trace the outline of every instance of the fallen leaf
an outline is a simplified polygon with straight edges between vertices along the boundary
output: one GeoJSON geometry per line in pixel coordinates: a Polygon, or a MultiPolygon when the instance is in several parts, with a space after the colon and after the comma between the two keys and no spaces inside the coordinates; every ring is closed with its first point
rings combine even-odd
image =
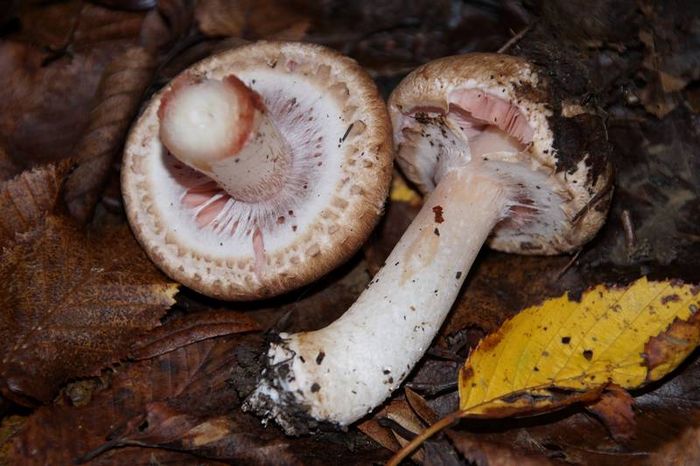
{"type": "Polygon", "coordinates": [[[425,424],[430,425],[438,421],[439,417],[428,404],[426,400],[408,387],[407,386],[404,390],[407,401],[416,414],[425,424]]]}
{"type": "Polygon", "coordinates": [[[64,57],[42,65],[50,54],[35,46],[6,40],[0,43],[0,99],[4,104],[0,113],[0,136],[10,157],[28,167],[34,164],[48,162],[66,158],[88,120],[89,105],[96,88],[102,68],[106,63],[104,52],[95,49],[78,54],[70,58],[64,57]]]}
{"type": "Polygon", "coordinates": [[[161,355],[187,345],[210,338],[238,333],[260,330],[259,324],[247,314],[231,311],[206,311],[187,315],[170,321],[162,326],[156,328],[144,335],[132,345],[130,357],[134,359],[147,359],[161,355]]]}
{"type": "Polygon", "coordinates": [[[22,26],[19,33],[9,35],[0,45],[0,99],[4,103],[0,112],[0,139],[11,157],[28,168],[35,164],[67,158],[88,123],[91,103],[104,67],[118,55],[137,42],[144,13],[119,11],[76,0],[62,2],[51,2],[47,5],[25,4],[20,15],[22,26]]]}
{"type": "Polygon", "coordinates": [[[693,427],[684,432],[677,441],[669,443],[653,454],[649,456],[648,460],[646,466],[666,466],[670,465],[679,466],[694,466],[700,463],[700,427],[693,427]]]}
{"type": "Polygon", "coordinates": [[[195,11],[195,17],[199,28],[205,35],[212,36],[221,36],[242,37],[243,35],[246,22],[246,11],[249,3],[244,0],[204,0],[199,2],[195,11]]]}
{"type": "Polygon", "coordinates": [[[695,287],[667,282],[650,282],[644,277],[626,288],[610,288],[600,285],[585,293],[578,303],[565,296],[545,301],[542,305],[526,309],[504,324],[499,331],[486,337],[471,354],[459,375],[460,408],[463,415],[482,414],[488,416],[506,415],[559,407],[566,403],[569,391],[580,394],[614,383],[626,389],[637,388],[664,375],[687,356],[698,343],[682,346],[662,371],[654,371],[643,356],[646,341],[666,331],[674,319],[689,320],[694,316],[700,298],[695,287]]]}
{"type": "Polygon", "coordinates": [[[14,2],[18,4],[16,19],[21,26],[17,34],[12,34],[13,39],[28,43],[32,43],[55,51],[64,48],[69,41],[77,25],[80,12],[84,6],[80,0],[69,0],[61,2],[50,2],[37,7],[36,3],[28,1],[22,2],[14,2]]]}
{"type": "Polygon", "coordinates": [[[140,32],[144,18],[143,12],[123,11],[83,2],[77,27],[74,33],[72,47],[80,49],[88,46],[93,47],[99,44],[119,41],[123,41],[124,46],[133,45],[140,32]]]}
{"type": "Polygon", "coordinates": [[[700,116],[681,106],[661,120],[648,116],[641,108],[625,118],[618,118],[608,124],[608,131],[614,148],[613,153],[616,176],[615,197],[608,220],[598,236],[595,246],[581,256],[581,262],[597,275],[608,274],[603,280],[618,282],[622,271],[629,278],[639,275],[640,269],[648,271],[655,278],[675,277],[694,282],[700,282],[700,221],[700,157],[695,156],[700,150],[700,116]],[[626,224],[633,236],[623,232],[626,224]],[[625,217],[632,221],[625,222],[625,217]]]}
{"type": "MultiPolygon", "coordinates": [[[[363,433],[390,451],[397,451],[415,437],[417,433],[423,430],[425,426],[418,417],[409,403],[404,398],[391,401],[371,418],[358,425],[358,429],[363,433]]],[[[423,452],[419,451],[412,456],[412,460],[422,462],[424,457],[423,452]]]]}
{"type": "MultiPolygon", "coordinates": [[[[94,393],[90,402],[82,406],[71,406],[66,403],[40,407],[26,420],[23,427],[0,451],[0,463],[28,465],[69,464],[91,452],[89,466],[121,464],[154,464],[168,453],[160,448],[180,450],[182,464],[189,464],[187,451],[196,452],[199,458],[225,458],[226,463],[261,464],[368,464],[386,459],[387,454],[367,442],[361,443],[359,435],[343,434],[322,434],[312,438],[290,439],[273,426],[263,427],[259,419],[238,411],[239,397],[231,381],[241,353],[256,337],[230,336],[199,341],[154,358],[118,366],[111,378],[110,386],[94,393]],[[150,448],[135,448],[136,444],[150,448]],[[151,454],[156,459],[149,463],[151,454]]],[[[204,464],[217,464],[203,459],[199,460],[204,464]]],[[[177,464],[176,457],[165,456],[177,464]]]]}
{"type": "Polygon", "coordinates": [[[74,150],[77,167],[67,179],[65,189],[65,199],[71,216],[85,223],[90,217],[109,173],[116,155],[121,155],[121,151],[128,128],[141,103],[142,96],[150,82],[156,65],[155,57],[145,49],[140,47],[133,47],[117,57],[106,67],[100,82],[87,129],[74,150]]]}
{"type": "Polygon", "coordinates": [[[469,450],[467,458],[488,457],[491,464],[497,464],[498,459],[512,458],[511,464],[518,464],[518,458],[529,457],[544,463],[549,459],[556,464],[601,466],[683,464],[694,465],[699,449],[694,451],[693,444],[698,437],[693,436],[700,414],[700,360],[695,358],[687,367],[683,367],[662,384],[656,383],[635,393],[634,423],[630,438],[617,440],[612,437],[608,426],[598,418],[582,407],[575,407],[534,417],[490,420],[486,419],[465,421],[445,432],[456,445],[463,437],[467,442],[463,447],[469,450]]]}
{"type": "Polygon", "coordinates": [[[420,207],[422,204],[422,197],[416,190],[409,186],[407,182],[403,176],[397,172],[394,172],[389,197],[392,202],[405,202],[414,207],[420,207]]]}
{"type": "Polygon", "coordinates": [[[195,17],[200,30],[206,35],[212,37],[240,37],[253,39],[301,40],[305,35],[310,23],[306,17],[298,12],[298,9],[279,0],[204,0],[199,2],[195,11],[195,17]]]}
{"type": "Polygon", "coordinates": [[[12,179],[0,184],[0,246],[7,246],[18,236],[42,225],[46,217],[56,207],[69,165],[65,163],[45,165],[23,173],[12,179]]]}
{"type": "Polygon", "coordinates": [[[450,439],[455,447],[463,456],[467,460],[479,466],[544,466],[554,464],[546,458],[540,455],[535,456],[522,451],[515,451],[508,446],[499,443],[481,439],[465,432],[447,431],[447,435],[450,439]]]}
{"type": "Polygon", "coordinates": [[[4,395],[18,403],[31,404],[34,399],[45,403],[52,399],[60,386],[69,379],[97,374],[104,367],[126,356],[131,343],[143,333],[159,325],[159,320],[174,302],[173,296],[177,291],[177,285],[167,281],[148,260],[125,226],[87,235],[65,219],[49,216],[44,226],[3,252],[0,264],[0,335],[3,358],[0,367],[0,389],[4,395]]]}
{"type": "Polygon", "coordinates": [[[625,390],[611,383],[602,394],[600,400],[586,408],[600,418],[614,439],[618,442],[624,442],[632,438],[635,427],[635,418],[633,408],[634,400],[630,394],[625,390]]]}
{"type": "MultiPolygon", "coordinates": [[[[700,338],[700,315],[697,304],[690,304],[692,315],[686,320],[677,317],[667,330],[648,340],[645,345],[644,356],[649,371],[648,380],[658,380],[675,368],[695,349],[700,338]]],[[[675,294],[661,298],[667,302],[677,302],[682,298],[675,294]]],[[[695,289],[693,295],[700,290],[695,289]]]]}
{"type": "Polygon", "coordinates": [[[149,50],[163,52],[172,47],[174,48],[176,43],[186,37],[191,28],[193,17],[194,0],[159,0],[156,8],[152,9],[146,16],[140,32],[140,41],[143,46],[149,50]]]}
{"type": "MultiPolygon", "coordinates": [[[[129,420],[143,415],[149,403],[180,397],[183,405],[189,405],[198,416],[214,404],[223,407],[225,403],[234,404],[237,399],[236,393],[226,382],[230,375],[229,371],[236,363],[236,347],[240,344],[234,336],[203,341],[183,347],[155,358],[117,367],[109,383],[109,387],[100,389],[93,394],[90,402],[82,406],[72,406],[66,402],[38,408],[27,420],[22,430],[10,440],[6,450],[9,464],[41,465],[52,464],[73,464],[75,459],[103,445],[109,435],[118,436],[129,420]]],[[[121,459],[128,448],[105,452],[89,464],[127,464],[121,459]]],[[[139,455],[147,459],[149,454],[147,450],[139,455]]]]}

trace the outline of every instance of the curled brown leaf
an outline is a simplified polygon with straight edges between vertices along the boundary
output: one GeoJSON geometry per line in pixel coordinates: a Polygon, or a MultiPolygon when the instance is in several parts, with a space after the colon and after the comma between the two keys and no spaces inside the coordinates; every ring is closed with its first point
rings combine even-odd
{"type": "Polygon", "coordinates": [[[600,418],[614,439],[619,442],[630,440],[634,433],[635,427],[635,418],[633,408],[634,400],[628,392],[619,386],[612,384],[606,388],[599,401],[592,405],[586,408],[600,418]]]}
{"type": "Polygon", "coordinates": [[[78,165],[66,182],[65,197],[70,213],[79,221],[86,221],[92,213],[115,156],[119,153],[131,121],[139,106],[143,94],[151,80],[155,64],[155,57],[145,49],[138,46],[129,49],[107,66],[100,83],[96,99],[96,103],[90,115],[90,124],[75,150],[78,165]]]}
{"type": "Polygon", "coordinates": [[[254,39],[302,40],[310,24],[309,19],[288,3],[278,0],[204,0],[198,3],[195,13],[195,17],[200,30],[208,37],[242,37],[254,39]]]}
{"type": "Polygon", "coordinates": [[[190,30],[193,18],[194,0],[159,0],[157,6],[146,15],[140,34],[140,43],[147,49],[155,52],[166,50],[179,40],[185,37],[190,30]]]}
{"type": "Polygon", "coordinates": [[[0,184],[0,246],[8,245],[20,234],[26,233],[39,226],[44,222],[46,216],[56,207],[68,168],[68,164],[63,161],[56,164],[50,164],[27,171],[6,182],[0,184]]]}
{"type": "Polygon", "coordinates": [[[70,222],[59,217],[49,217],[42,227],[3,251],[0,263],[0,347],[2,354],[0,365],[0,392],[17,403],[30,404],[34,401],[49,402],[61,385],[69,379],[96,374],[104,367],[125,357],[132,342],[143,333],[159,325],[159,320],[173,303],[177,285],[168,282],[147,259],[125,226],[105,231],[98,235],[85,234],[70,222]]]}
{"type": "Polygon", "coordinates": [[[247,314],[231,311],[212,311],[198,313],[173,320],[164,325],[153,330],[146,334],[133,345],[131,357],[135,359],[146,359],[161,355],[187,345],[210,338],[238,333],[260,330],[259,324],[247,314]]]}

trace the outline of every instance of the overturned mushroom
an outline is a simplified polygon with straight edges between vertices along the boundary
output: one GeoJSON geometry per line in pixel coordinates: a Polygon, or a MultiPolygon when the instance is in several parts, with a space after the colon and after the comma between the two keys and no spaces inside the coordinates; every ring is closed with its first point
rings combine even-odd
{"type": "Polygon", "coordinates": [[[122,176],[123,195],[131,227],[152,260],[169,276],[204,294],[225,299],[251,299],[275,295],[310,282],[349,258],[367,237],[381,213],[391,177],[392,145],[388,114],[374,84],[356,62],[326,48],[312,44],[259,42],[210,57],[184,72],[151,100],[130,134],[125,151],[122,176]]]}
{"type": "Polygon", "coordinates": [[[406,175],[430,196],[370,285],[343,316],[324,330],[281,336],[268,352],[268,367],[259,386],[247,402],[248,407],[276,420],[290,434],[300,433],[319,420],[345,426],[362,417],[385,400],[402,382],[429,346],[447,314],[482,244],[486,241],[495,249],[526,254],[553,254],[570,252],[593,237],[605,219],[611,195],[611,173],[602,128],[595,116],[583,115],[568,119],[561,116],[561,107],[542,75],[524,60],[502,55],[476,54],[440,59],[416,69],[393,92],[389,104],[400,163],[406,175]]]}

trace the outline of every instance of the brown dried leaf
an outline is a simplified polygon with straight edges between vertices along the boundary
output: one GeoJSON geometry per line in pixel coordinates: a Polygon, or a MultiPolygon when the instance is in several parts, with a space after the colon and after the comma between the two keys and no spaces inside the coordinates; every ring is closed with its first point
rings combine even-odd
{"type": "Polygon", "coordinates": [[[22,28],[17,33],[12,35],[13,39],[29,43],[33,43],[51,50],[58,50],[64,47],[70,40],[72,34],[77,25],[77,21],[83,6],[80,0],[68,0],[61,2],[49,2],[38,7],[36,2],[16,2],[18,7],[16,17],[22,28]]]}
{"type": "MultiPolygon", "coordinates": [[[[646,343],[644,349],[645,362],[649,371],[649,380],[655,380],[679,364],[683,359],[683,355],[689,354],[696,346],[696,342],[700,340],[700,314],[695,304],[691,304],[692,315],[686,320],[676,318],[666,331],[649,339],[646,343]]],[[[675,301],[681,298],[675,294],[665,298],[671,301],[675,301]]],[[[696,287],[695,294],[700,291],[696,287]]]]}
{"type": "Polygon", "coordinates": [[[212,37],[242,37],[254,39],[301,40],[305,35],[310,24],[309,19],[302,15],[292,6],[278,0],[204,0],[198,3],[195,15],[199,28],[205,35],[212,37]]]}
{"type": "Polygon", "coordinates": [[[630,394],[625,390],[614,384],[607,387],[600,400],[587,408],[601,419],[614,439],[619,442],[624,442],[631,439],[635,428],[635,420],[633,408],[634,400],[630,394]]]}
{"type": "Polygon", "coordinates": [[[96,234],[85,234],[68,221],[58,217],[49,217],[42,228],[3,252],[0,267],[0,307],[2,311],[0,333],[3,357],[0,367],[2,395],[24,404],[30,399],[46,402],[52,399],[60,385],[72,378],[97,374],[101,368],[126,356],[130,344],[143,333],[159,325],[159,320],[173,303],[177,285],[167,282],[148,260],[126,227],[115,228],[96,234]]]}
{"type": "Polygon", "coordinates": [[[190,344],[210,338],[238,333],[260,330],[259,324],[246,314],[232,311],[211,311],[209,312],[201,312],[175,319],[160,327],[154,329],[146,334],[132,345],[131,357],[136,360],[156,357],[190,344]]]}
{"type": "Polygon", "coordinates": [[[25,166],[65,158],[76,141],[88,119],[89,104],[95,90],[104,63],[104,57],[96,50],[78,54],[69,59],[64,57],[43,66],[42,62],[50,56],[38,47],[11,41],[0,42],[0,99],[3,103],[0,112],[0,137],[6,144],[6,149],[12,160],[21,161],[25,166]]]}
{"type": "MultiPolygon", "coordinates": [[[[370,419],[358,425],[358,430],[389,450],[395,452],[405,445],[424,429],[425,425],[421,421],[414,411],[411,405],[404,399],[397,399],[391,401],[370,419]]],[[[412,459],[419,462],[423,462],[424,454],[421,449],[413,455],[412,459]]]]}
{"type": "Polygon", "coordinates": [[[18,33],[12,34],[0,44],[0,98],[3,102],[0,112],[0,139],[13,160],[22,162],[25,169],[37,163],[66,158],[71,155],[71,151],[89,121],[89,109],[104,67],[116,56],[137,42],[144,14],[114,10],[76,0],[70,0],[63,2],[24,2],[19,17],[22,27],[18,33]]]}
{"type": "Polygon", "coordinates": [[[264,428],[258,419],[238,411],[239,399],[231,381],[242,354],[253,338],[235,336],[205,340],[186,346],[152,359],[129,364],[116,371],[112,378],[111,387],[96,392],[89,403],[79,407],[62,404],[39,408],[30,416],[21,432],[14,436],[6,447],[6,461],[11,464],[35,465],[54,464],[72,464],[75,459],[92,452],[95,457],[88,465],[145,464],[150,455],[161,458],[161,451],[153,448],[111,448],[120,445],[139,445],[197,452],[200,457],[223,458],[237,463],[254,464],[367,464],[387,457],[384,453],[349,435],[302,439],[289,439],[280,431],[270,426],[264,428]],[[343,438],[355,449],[351,450],[339,439],[343,438]]]}
{"type": "MultiPolygon", "coordinates": [[[[142,415],[149,403],[179,396],[194,409],[205,410],[211,405],[213,397],[218,402],[234,403],[237,399],[234,390],[225,382],[229,374],[228,369],[236,363],[235,350],[238,344],[235,338],[221,338],[201,342],[181,348],[160,357],[128,365],[114,373],[110,388],[97,391],[86,406],[75,407],[65,403],[39,408],[30,416],[21,432],[10,440],[8,459],[10,464],[40,465],[51,464],[72,464],[75,459],[102,445],[110,434],[119,434],[118,429],[124,429],[128,420],[142,415]]],[[[127,464],[121,458],[127,449],[108,451],[89,464],[127,464]]],[[[142,458],[148,455],[141,453],[142,458]]],[[[155,450],[145,450],[151,453],[155,450]]]]}
{"type": "Polygon", "coordinates": [[[435,412],[428,404],[426,400],[408,387],[406,387],[404,391],[407,401],[411,407],[424,423],[431,425],[439,420],[439,416],[435,412]]]}
{"type": "Polygon", "coordinates": [[[510,445],[486,441],[473,436],[469,433],[447,430],[447,435],[460,453],[469,461],[479,466],[541,466],[553,464],[547,458],[539,455],[535,456],[530,454],[513,450],[510,445]]]}
{"type": "Polygon", "coordinates": [[[91,459],[110,449],[131,445],[158,447],[181,451],[195,452],[197,455],[248,464],[302,464],[289,448],[289,443],[274,432],[261,430],[257,425],[258,420],[248,415],[205,417],[197,417],[180,411],[163,402],[154,402],[147,405],[145,414],[137,416],[128,422],[126,430],[119,436],[110,440],[81,459],[91,459]]]}
{"type": "Polygon", "coordinates": [[[102,6],[85,3],[80,13],[78,25],[74,33],[73,46],[79,48],[87,46],[94,46],[101,43],[119,41],[124,41],[131,45],[138,38],[144,18],[144,14],[140,12],[121,11],[116,9],[102,7],[102,6]]]}
{"type": "Polygon", "coordinates": [[[115,157],[120,154],[128,128],[139,107],[142,96],[151,80],[156,63],[154,56],[144,48],[132,47],[112,61],[106,68],[100,82],[94,106],[90,114],[90,122],[84,134],[74,150],[77,167],[66,181],[65,198],[70,213],[81,222],[87,221],[92,213],[115,157]]]}
{"type": "Polygon", "coordinates": [[[678,439],[663,446],[660,450],[649,456],[646,466],[666,466],[670,465],[679,466],[694,466],[700,463],[700,427],[694,427],[685,431],[678,439]]]}
{"type": "Polygon", "coordinates": [[[0,246],[9,245],[18,235],[29,232],[43,223],[46,217],[56,207],[68,167],[67,162],[42,166],[23,173],[13,179],[0,184],[0,246]]]}
{"type": "Polygon", "coordinates": [[[394,434],[390,429],[379,424],[378,420],[375,417],[362,422],[357,425],[358,430],[388,450],[394,452],[398,451],[401,447],[394,434]]]}
{"type": "Polygon", "coordinates": [[[149,50],[156,51],[164,51],[179,39],[184,38],[190,29],[193,19],[194,0],[159,0],[156,8],[152,10],[146,15],[140,34],[140,43],[149,50]]]}

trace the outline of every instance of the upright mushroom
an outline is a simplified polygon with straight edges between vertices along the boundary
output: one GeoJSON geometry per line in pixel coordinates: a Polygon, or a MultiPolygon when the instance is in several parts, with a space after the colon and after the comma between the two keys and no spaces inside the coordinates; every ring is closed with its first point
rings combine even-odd
{"type": "Polygon", "coordinates": [[[473,54],[436,60],[415,70],[396,87],[388,102],[400,164],[405,174],[427,194],[424,205],[367,289],[341,318],[322,330],[291,335],[283,333],[268,351],[268,366],[260,384],[248,400],[248,407],[276,420],[289,434],[303,433],[309,423],[324,421],[339,425],[350,424],[375,408],[398,387],[427,349],[446,316],[480,248],[485,241],[498,250],[527,254],[554,254],[571,252],[593,237],[605,219],[612,193],[611,168],[606,158],[608,149],[598,117],[582,114],[566,119],[555,91],[533,65],[519,58],[490,54],[473,54]]]}
{"type": "Polygon", "coordinates": [[[389,186],[393,156],[389,118],[376,86],[356,62],[320,45],[296,43],[257,42],[209,58],[188,69],[152,98],[128,136],[122,171],[122,188],[131,228],[151,259],[169,276],[202,293],[222,299],[252,299],[275,295],[312,281],[350,257],[364,241],[380,216],[389,186]]]}

